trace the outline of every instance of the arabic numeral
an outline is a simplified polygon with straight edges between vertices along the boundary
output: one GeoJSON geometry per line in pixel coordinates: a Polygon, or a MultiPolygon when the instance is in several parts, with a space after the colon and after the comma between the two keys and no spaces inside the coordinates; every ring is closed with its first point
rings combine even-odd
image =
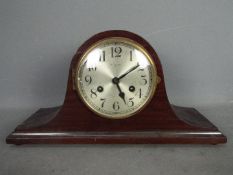
{"type": "Polygon", "coordinates": [[[136,92],[138,93],[134,94],[140,98],[142,97],[142,89],[140,87],[139,91],[136,92]]]}
{"type": "Polygon", "coordinates": [[[122,48],[120,47],[114,47],[116,48],[112,47],[111,48],[111,56],[112,58],[117,57],[121,57],[122,48]]]}
{"type": "Polygon", "coordinates": [[[87,84],[90,85],[92,81],[92,77],[90,75],[86,75],[85,78],[85,82],[89,83],[87,84]]]}
{"type": "Polygon", "coordinates": [[[102,54],[99,59],[99,62],[105,62],[105,51],[102,51],[102,54]]]}
{"type": "Polygon", "coordinates": [[[129,98],[128,106],[131,107],[135,106],[134,105],[134,101],[132,100],[135,98],[129,98]]]}
{"type": "Polygon", "coordinates": [[[132,49],[130,52],[130,61],[132,61],[133,60],[132,55],[132,49]]]}
{"type": "Polygon", "coordinates": [[[87,69],[90,71],[96,71],[98,69],[95,67],[91,67],[87,69]]]}
{"type": "Polygon", "coordinates": [[[142,82],[143,80],[142,85],[146,85],[147,83],[146,75],[141,75],[142,80],[142,82]]]}
{"type": "Polygon", "coordinates": [[[116,112],[117,111],[120,109],[119,103],[120,102],[116,101],[113,103],[113,108],[116,112]]]}
{"type": "Polygon", "coordinates": [[[103,109],[106,99],[105,98],[102,98],[100,99],[102,103],[101,102],[101,106],[103,109]]]}
{"type": "Polygon", "coordinates": [[[97,91],[94,87],[92,90],[91,88],[91,96],[90,94],[91,98],[97,98],[97,91]]]}

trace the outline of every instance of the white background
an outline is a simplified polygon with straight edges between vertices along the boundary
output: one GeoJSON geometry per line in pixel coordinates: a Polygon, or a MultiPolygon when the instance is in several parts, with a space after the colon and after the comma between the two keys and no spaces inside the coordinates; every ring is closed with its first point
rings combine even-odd
{"type": "Polygon", "coordinates": [[[232,174],[232,143],[231,139],[233,126],[232,122],[233,104],[233,1],[229,0],[148,0],[97,0],[93,1],[76,0],[0,0],[0,86],[1,148],[0,170],[5,174],[91,174],[95,173],[100,174],[108,173],[115,174],[200,174],[232,174]],[[113,29],[119,29],[128,30],[144,37],[156,50],[162,63],[165,76],[167,91],[170,101],[176,105],[195,106],[228,135],[229,143],[223,146],[149,146],[141,145],[107,146],[103,145],[81,146],[35,146],[17,147],[5,145],[4,140],[6,135],[38,108],[60,105],[63,103],[68,75],[69,64],[78,47],[91,36],[99,32],[113,29]]]}

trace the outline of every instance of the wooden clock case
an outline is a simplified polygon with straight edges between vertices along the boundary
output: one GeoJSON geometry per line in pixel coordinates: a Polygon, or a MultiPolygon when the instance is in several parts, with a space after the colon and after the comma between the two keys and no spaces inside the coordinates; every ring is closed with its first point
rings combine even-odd
{"type": "Polygon", "coordinates": [[[47,108],[40,109],[14,130],[6,139],[7,144],[14,144],[18,145],[23,144],[94,144],[101,143],[105,144],[114,143],[134,143],[153,144],[157,143],[168,144],[172,143],[185,144],[213,144],[226,143],[226,138],[215,126],[196,110],[192,108],[180,107],[171,105],[168,100],[165,88],[164,78],[161,63],[156,53],[149,43],[141,37],[131,32],[119,30],[113,30],[96,34],[85,42],[77,51],[72,60],[69,71],[67,90],[64,103],[61,107],[47,108]],[[157,73],[161,80],[157,87],[155,95],[149,104],[140,112],[131,117],[117,120],[104,118],[98,116],[88,109],[79,97],[75,89],[74,82],[74,78],[75,68],[83,53],[92,45],[98,41],[110,37],[125,37],[132,40],[142,45],[153,59],[157,69],[157,73]]]}

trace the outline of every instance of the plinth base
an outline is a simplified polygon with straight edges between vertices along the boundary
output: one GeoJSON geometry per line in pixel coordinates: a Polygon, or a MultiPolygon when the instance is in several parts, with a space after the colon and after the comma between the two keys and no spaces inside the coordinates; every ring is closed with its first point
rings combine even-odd
{"type": "Polygon", "coordinates": [[[180,129],[180,128],[176,130],[172,129],[163,129],[147,131],[129,131],[125,132],[111,131],[72,131],[64,130],[58,127],[52,131],[49,128],[45,129],[47,124],[55,118],[60,108],[47,108],[39,110],[23,123],[16,128],[14,132],[9,135],[6,139],[7,144],[14,144],[18,145],[23,144],[114,144],[112,143],[119,144],[215,144],[226,143],[227,139],[217,128],[202,115],[199,112],[192,108],[185,108],[181,107],[173,106],[173,109],[177,116],[181,120],[189,124],[193,124],[196,126],[200,126],[201,130],[180,129]]]}

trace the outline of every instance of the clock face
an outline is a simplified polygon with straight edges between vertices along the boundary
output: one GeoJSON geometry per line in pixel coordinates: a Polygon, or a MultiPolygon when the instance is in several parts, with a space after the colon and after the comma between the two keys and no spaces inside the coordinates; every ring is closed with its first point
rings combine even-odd
{"type": "Polygon", "coordinates": [[[110,38],[98,42],[94,44],[84,53],[75,70],[75,85],[79,95],[83,101],[92,111],[101,116],[113,119],[125,118],[131,116],[139,111],[146,106],[153,96],[157,83],[157,77],[156,68],[152,60],[143,47],[131,40],[124,38],[110,38]]]}

